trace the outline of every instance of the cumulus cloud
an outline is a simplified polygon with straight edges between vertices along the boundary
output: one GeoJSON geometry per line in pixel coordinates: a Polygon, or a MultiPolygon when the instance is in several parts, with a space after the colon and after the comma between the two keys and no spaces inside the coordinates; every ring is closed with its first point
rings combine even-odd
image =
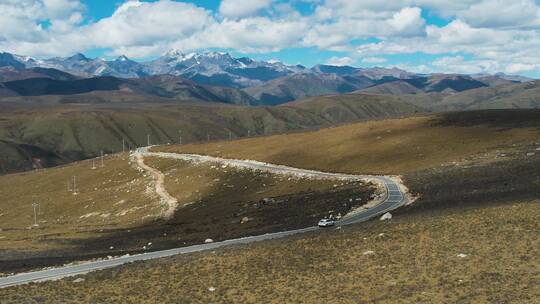
{"type": "Polygon", "coordinates": [[[271,0],[251,0],[247,1],[243,0],[222,0],[219,7],[219,12],[222,16],[230,18],[235,18],[251,16],[263,9],[268,7],[271,3],[271,0]]]}
{"type": "Polygon", "coordinates": [[[421,70],[438,69],[444,71],[495,71],[522,72],[539,71],[540,51],[540,7],[536,0],[454,0],[400,0],[390,1],[368,0],[297,0],[290,2],[279,0],[223,0],[215,13],[194,4],[171,0],[144,1],[140,0],[124,1],[111,16],[95,21],[83,19],[85,8],[80,0],[0,0],[0,50],[39,56],[64,55],[95,48],[108,49],[111,56],[123,54],[136,58],[158,55],[171,48],[187,51],[215,48],[227,48],[249,53],[277,51],[288,48],[309,47],[342,53],[328,60],[333,64],[351,64],[359,57],[364,63],[384,64],[384,55],[416,54],[432,54],[436,59],[429,63],[422,64],[421,70]],[[299,12],[294,5],[299,2],[308,2],[315,8],[309,14],[299,12]],[[447,21],[445,25],[435,25],[423,18],[435,15],[447,21]]]}
{"type": "Polygon", "coordinates": [[[366,57],[362,59],[362,62],[366,63],[375,64],[379,64],[387,62],[387,59],[380,57],[366,57]]]}
{"type": "Polygon", "coordinates": [[[388,20],[388,24],[395,29],[395,32],[400,34],[404,36],[408,35],[412,36],[421,34],[425,25],[425,21],[421,15],[421,9],[416,7],[406,7],[395,13],[392,18],[388,20]]]}
{"type": "Polygon", "coordinates": [[[340,57],[334,56],[327,60],[326,64],[336,66],[345,66],[352,65],[356,60],[352,58],[348,57],[340,57]]]}
{"type": "Polygon", "coordinates": [[[472,26],[477,27],[486,27],[493,28],[504,27],[515,28],[540,26],[540,7],[536,4],[534,0],[518,0],[514,1],[498,0],[483,0],[471,6],[469,9],[458,14],[458,16],[472,26]]]}

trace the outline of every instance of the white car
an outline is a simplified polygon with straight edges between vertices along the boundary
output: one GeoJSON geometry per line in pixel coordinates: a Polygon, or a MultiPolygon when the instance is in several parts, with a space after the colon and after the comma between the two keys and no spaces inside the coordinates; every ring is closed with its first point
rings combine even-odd
{"type": "Polygon", "coordinates": [[[318,222],[318,226],[321,227],[328,227],[333,226],[335,225],[335,221],[334,220],[328,219],[324,218],[326,219],[322,219],[318,222]]]}

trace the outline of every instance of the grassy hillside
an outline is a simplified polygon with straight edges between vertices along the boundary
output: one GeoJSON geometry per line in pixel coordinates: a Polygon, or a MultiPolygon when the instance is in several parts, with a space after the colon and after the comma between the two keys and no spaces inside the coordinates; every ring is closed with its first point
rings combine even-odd
{"type": "MultiPolygon", "coordinates": [[[[323,127],[354,121],[392,116],[413,114],[418,108],[395,100],[384,100],[367,96],[356,96],[335,100],[322,100],[288,105],[281,107],[246,107],[210,104],[165,103],[163,99],[155,99],[155,103],[150,104],[130,95],[117,95],[114,102],[103,104],[59,104],[66,100],[51,96],[50,100],[43,97],[31,98],[25,101],[18,99],[11,99],[0,104],[0,170],[4,173],[31,169],[35,167],[56,165],[99,155],[100,151],[113,152],[122,151],[122,139],[126,148],[146,145],[148,133],[152,144],[189,143],[209,140],[235,138],[323,127]]],[[[97,98],[109,98],[94,94],[90,99],[97,98]]],[[[82,96],[78,102],[84,101],[90,96],[82,96]]]]}
{"type": "MultiPolygon", "coordinates": [[[[532,303],[540,296],[539,249],[538,239],[540,208],[540,122],[538,110],[501,110],[458,113],[355,124],[312,132],[247,139],[237,141],[159,148],[167,150],[185,151],[270,161],[307,168],[347,172],[402,173],[406,184],[421,198],[413,204],[393,212],[393,219],[386,222],[377,221],[278,240],[133,264],[86,275],[83,282],[69,278],[59,281],[0,290],[0,296],[13,302],[44,301],[103,302],[107,301],[140,302],[285,302],[310,303],[322,301],[335,301],[347,303],[443,303],[532,303]]],[[[171,179],[182,176],[182,183],[167,186],[178,195],[192,189],[215,196],[218,201],[242,192],[234,186],[233,190],[194,187],[186,176],[199,177],[203,186],[215,179],[214,173],[208,175],[185,170],[180,162],[156,161],[153,165],[165,171],[171,179]]],[[[225,185],[249,185],[254,176],[227,181],[225,185]]],[[[325,198],[325,185],[318,185],[323,191],[315,196],[325,198]]],[[[239,221],[237,214],[224,220],[239,221]]],[[[205,223],[219,222],[222,218],[216,217],[205,223]]],[[[122,234],[116,241],[131,239],[122,234]]],[[[247,191],[245,195],[250,196],[259,191],[247,191]]]]}
{"type": "MultiPolygon", "coordinates": [[[[402,100],[425,109],[436,112],[447,111],[479,110],[486,109],[528,109],[540,107],[540,81],[531,81],[523,83],[514,83],[498,85],[493,87],[485,87],[468,90],[457,94],[437,93],[409,95],[401,95],[402,100]]],[[[381,93],[386,94],[390,92],[382,90],[378,92],[373,88],[371,93],[381,93]]]]}
{"type": "Polygon", "coordinates": [[[165,75],[155,76],[136,79],[126,79],[111,77],[112,76],[80,79],[74,77],[68,78],[62,75],[55,75],[52,71],[43,70],[43,75],[35,78],[25,78],[18,80],[3,82],[3,86],[9,90],[6,94],[24,96],[63,95],[72,95],[96,92],[109,92],[113,93],[124,92],[129,92],[148,97],[159,97],[180,100],[203,101],[248,105],[257,104],[257,101],[242,91],[230,88],[220,87],[204,86],[177,76],[165,75]]]}
{"type": "Polygon", "coordinates": [[[247,88],[243,90],[266,105],[276,105],[307,97],[324,95],[351,92],[370,85],[373,83],[367,79],[353,79],[349,80],[333,74],[322,74],[298,73],[269,81],[261,85],[247,88]]]}
{"type": "Polygon", "coordinates": [[[178,202],[177,212],[168,220],[162,216],[167,208],[155,191],[153,179],[147,173],[139,171],[126,154],[106,157],[102,168],[98,159],[95,164],[98,168],[92,169],[93,161],[86,161],[39,171],[0,176],[0,272],[18,271],[96,257],[171,248],[202,243],[208,238],[219,240],[313,226],[320,218],[330,215],[343,215],[368,201],[374,190],[371,185],[358,182],[347,183],[330,180],[312,180],[223,167],[216,164],[206,164],[194,165],[183,161],[149,158],[145,163],[165,173],[165,188],[178,202]],[[34,227],[32,202],[40,202],[37,217],[38,227],[34,227]],[[77,194],[68,191],[75,175],[77,183],[77,194]]]}
{"type": "Polygon", "coordinates": [[[0,290],[0,297],[11,303],[38,301],[83,303],[94,302],[152,303],[158,302],[167,303],[187,302],[192,303],[280,303],[284,302],[305,303],[333,302],[346,303],[534,303],[540,295],[538,270],[540,266],[538,260],[539,250],[537,233],[540,201],[505,206],[496,206],[470,212],[431,217],[411,217],[386,223],[377,221],[362,225],[324,233],[300,236],[285,240],[273,241],[151,261],[124,266],[82,276],[83,282],[78,282],[73,278],[0,290]]]}
{"type": "Polygon", "coordinates": [[[269,162],[322,170],[356,173],[391,174],[401,174],[460,160],[466,157],[513,143],[529,142],[539,140],[540,110],[503,111],[471,112],[365,122],[304,133],[279,135],[228,142],[218,142],[207,144],[194,144],[179,146],[171,146],[155,148],[164,151],[178,151],[192,153],[201,153],[231,158],[254,159],[269,162]]]}

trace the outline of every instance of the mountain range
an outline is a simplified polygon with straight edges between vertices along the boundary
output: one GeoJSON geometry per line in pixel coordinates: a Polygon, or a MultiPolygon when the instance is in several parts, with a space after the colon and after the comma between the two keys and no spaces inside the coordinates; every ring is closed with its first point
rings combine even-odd
{"type": "Polygon", "coordinates": [[[99,58],[91,59],[81,54],[63,58],[39,59],[7,53],[0,53],[0,96],[59,95],[79,94],[94,91],[120,91],[169,98],[210,101],[247,105],[276,105],[308,97],[356,92],[399,95],[433,93],[453,94],[482,87],[489,87],[529,81],[526,77],[497,74],[462,75],[454,74],[416,74],[396,68],[359,68],[348,66],[319,65],[309,68],[299,65],[289,65],[279,62],[257,61],[246,57],[234,58],[229,53],[213,52],[185,54],[181,52],[172,50],[157,59],[146,62],[136,62],[123,55],[114,60],[106,60],[99,58]]]}

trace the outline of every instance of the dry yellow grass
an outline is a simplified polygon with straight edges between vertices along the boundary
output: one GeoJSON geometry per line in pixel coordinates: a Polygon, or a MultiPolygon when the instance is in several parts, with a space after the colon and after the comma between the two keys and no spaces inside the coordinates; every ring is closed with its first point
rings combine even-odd
{"type": "Polygon", "coordinates": [[[162,209],[159,200],[152,191],[147,191],[147,185],[150,180],[129,164],[129,156],[125,154],[105,158],[105,167],[101,168],[96,160],[96,169],[92,171],[93,161],[84,161],[65,166],[38,171],[0,176],[0,194],[2,198],[0,202],[0,241],[2,249],[21,249],[26,250],[47,249],[53,247],[62,248],[61,244],[55,242],[56,239],[85,238],[95,235],[100,230],[105,230],[132,227],[159,217],[162,209]],[[32,204],[35,200],[41,205],[37,216],[39,227],[31,227],[34,221],[32,204]],[[68,186],[73,176],[77,176],[78,195],[68,192],[68,186]]]}
{"type": "Polygon", "coordinates": [[[427,217],[423,216],[396,218],[389,222],[374,221],[363,225],[256,244],[129,265],[86,275],[82,283],[73,283],[74,278],[0,290],[0,298],[7,303],[41,303],[45,302],[84,303],[122,302],[129,303],[392,303],[536,303],[540,296],[540,245],[538,237],[540,210],[540,200],[478,209],[466,209],[440,216],[427,217]]]}
{"type": "MultiPolygon", "coordinates": [[[[149,237],[157,247],[177,247],[187,243],[200,243],[207,237],[217,238],[235,237],[272,231],[272,229],[284,229],[283,225],[290,225],[294,219],[279,221],[280,216],[297,214],[299,207],[292,203],[299,201],[306,205],[310,201],[307,197],[316,193],[335,191],[348,192],[339,195],[355,195],[361,199],[353,202],[355,206],[363,204],[371,191],[369,186],[357,182],[334,186],[337,182],[330,180],[311,180],[222,167],[217,164],[191,164],[183,161],[154,158],[146,158],[145,163],[164,172],[166,189],[178,200],[178,215],[168,224],[161,220],[162,211],[166,208],[155,193],[152,178],[136,170],[136,163],[130,163],[129,154],[106,156],[105,167],[101,168],[99,160],[95,162],[97,169],[91,169],[93,164],[91,160],[74,163],[70,165],[38,171],[0,176],[0,258],[14,259],[29,252],[32,256],[56,256],[60,250],[89,255],[95,251],[101,254],[118,254],[125,250],[141,250],[141,244],[149,237]],[[141,239],[122,244],[120,232],[141,229],[165,230],[131,237],[141,239]],[[264,198],[280,198],[288,204],[256,207],[244,207],[260,203],[264,198]],[[39,202],[38,227],[33,227],[33,205],[34,201],[39,202]],[[67,190],[73,176],[77,176],[77,196],[67,190]],[[264,214],[267,207],[274,211],[267,219],[264,214]],[[239,225],[240,220],[249,215],[249,223],[239,225]],[[156,239],[156,234],[168,234],[166,238],[156,239]],[[188,211],[181,210],[185,206],[191,206],[188,211]],[[224,220],[213,220],[215,216],[224,220]],[[99,243],[100,238],[107,244],[99,243]]],[[[306,213],[307,221],[316,222],[312,217],[336,208],[336,203],[342,212],[351,208],[342,206],[344,202],[340,200],[326,206],[323,199],[313,200],[315,215],[306,213]]],[[[297,219],[296,225],[304,225],[306,219],[297,219]]]]}
{"type": "Polygon", "coordinates": [[[507,146],[514,143],[527,142],[539,139],[538,128],[519,128],[502,130],[488,125],[460,126],[449,126],[437,125],[438,116],[403,118],[353,124],[310,132],[245,139],[236,141],[178,146],[164,146],[153,149],[161,151],[174,152],[198,153],[229,158],[241,158],[258,160],[273,163],[289,165],[302,168],[362,174],[402,174],[431,167],[465,158],[499,146],[507,146]]]}
{"type": "Polygon", "coordinates": [[[195,164],[184,161],[152,157],[145,157],[145,163],[163,172],[166,177],[165,187],[171,195],[177,199],[179,207],[196,203],[206,200],[218,201],[222,204],[232,203],[237,201],[254,202],[269,198],[316,190],[320,192],[325,192],[335,188],[336,183],[340,185],[344,182],[337,182],[333,180],[320,180],[258,172],[250,170],[242,170],[237,168],[225,167],[218,163],[195,164]]]}

